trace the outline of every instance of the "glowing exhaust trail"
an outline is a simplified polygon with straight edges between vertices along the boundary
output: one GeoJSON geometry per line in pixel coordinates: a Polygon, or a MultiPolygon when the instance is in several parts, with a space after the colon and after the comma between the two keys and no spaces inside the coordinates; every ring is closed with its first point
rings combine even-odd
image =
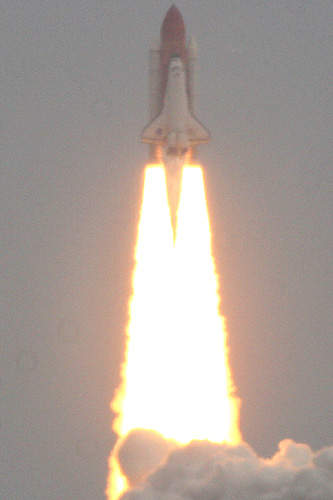
{"type": "Polygon", "coordinates": [[[126,364],[123,368],[123,377],[124,383],[123,392],[126,396],[121,396],[121,436],[135,427],[150,428],[154,429],[161,420],[166,402],[164,396],[160,372],[168,373],[170,360],[166,356],[169,345],[167,322],[169,296],[171,287],[170,278],[172,264],[173,236],[167,199],[164,168],[160,166],[148,166],[146,170],[144,192],[136,253],[136,267],[133,277],[133,294],[130,306],[130,320],[128,328],[128,337],[126,359],[126,364]],[[154,407],[151,406],[154,399],[154,407]]]}
{"type": "MultiPolygon", "coordinates": [[[[173,245],[173,235],[168,204],[164,168],[159,165],[147,165],[145,172],[144,189],[135,255],[136,266],[133,275],[133,292],[130,304],[130,319],[127,331],[125,362],[122,367],[122,382],[111,405],[117,416],[113,424],[113,429],[119,437],[126,435],[128,431],[136,427],[154,428],[154,409],[152,409],[152,399],[156,398],[154,408],[158,409],[159,405],[163,404],[163,394],[154,375],[158,364],[167,373],[167,360],[163,355],[161,338],[168,339],[163,320],[166,311],[169,289],[165,284],[169,277],[173,245]]],[[[115,500],[128,485],[119,468],[115,449],[109,460],[110,470],[106,494],[109,500],[115,500]]]]}
{"type": "MultiPolygon", "coordinates": [[[[136,254],[136,267],[133,277],[133,293],[130,306],[130,316],[125,363],[122,370],[123,383],[111,407],[120,415],[114,423],[114,429],[121,438],[134,428],[154,429],[167,438],[171,438],[181,443],[186,443],[193,439],[207,439],[218,442],[236,442],[240,440],[238,425],[238,400],[233,397],[232,381],[228,365],[226,341],[223,319],[219,314],[219,304],[218,287],[211,250],[211,240],[201,167],[188,166],[184,168],[178,218],[177,235],[174,244],[168,204],[164,168],[156,166],[148,166],[146,170],[144,191],[136,254]]],[[[127,486],[126,480],[120,472],[114,451],[110,459],[110,473],[107,492],[109,500],[115,500],[127,486]]]]}
{"type": "Polygon", "coordinates": [[[178,438],[181,442],[187,442],[193,439],[207,439],[218,442],[227,441],[231,443],[240,441],[240,434],[238,426],[238,414],[239,400],[233,396],[233,387],[230,369],[228,365],[227,338],[224,321],[219,312],[218,282],[211,250],[211,238],[202,171],[200,166],[184,166],[181,195],[178,215],[177,234],[175,244],[175,269],[177,277],[177,296],[178,311],[177,326],[182,349],[183,369],[187,375],[179,378],[181,387],[178,381],[177,390],[181,400],[181,394],[186,394],[186,400],[181,408],[180,417],[182,424],[178,421],[178,427],[182,427],[181,434],[178,438]]]}

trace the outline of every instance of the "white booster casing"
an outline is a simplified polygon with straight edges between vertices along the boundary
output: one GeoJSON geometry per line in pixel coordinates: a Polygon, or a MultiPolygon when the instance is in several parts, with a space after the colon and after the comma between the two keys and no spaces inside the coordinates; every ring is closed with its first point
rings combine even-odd
{"type": "Polygon", "coordinates": [[[187,91],[189,99],[189,108],[191,113],[195,115],[196,109],[197,95],[197,46],[193,35],[190,35],[189,40],[187,47],[187,59],[186,63],[187,85],[187,91]]]}
{"type": "Polygon", "coordinates": [[[158,42],[153,42],[150,48],[149,55],[149,119],[152,120],[160,113],[162,104],[161,101],[161,82],[160,59],[160,46],[158,42]]]}
{"type": "MultiPolygon", "coordinates": [[[[149,53],[149,121],[153,120],[160,112],[162,104],[161,88],[160,51],[160,46],[159,42],[154,41],[151,45],[149,53]]],[[[150,144],[150,158],[155,160],[156,154],[156,147],[150,144]]]]}

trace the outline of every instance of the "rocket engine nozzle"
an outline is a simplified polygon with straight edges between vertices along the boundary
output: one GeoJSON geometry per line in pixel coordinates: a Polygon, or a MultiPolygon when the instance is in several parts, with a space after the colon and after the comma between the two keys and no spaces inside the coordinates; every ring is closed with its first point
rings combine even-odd
{"type": "Polygon", "coordinates": [[[174,156],[183,157],[188,152],[189,148],[189,141],[187,135],[183,132],[171,132],[168,137],[167,141],[166,150],[166,154],[169,156],[174,156]]]}

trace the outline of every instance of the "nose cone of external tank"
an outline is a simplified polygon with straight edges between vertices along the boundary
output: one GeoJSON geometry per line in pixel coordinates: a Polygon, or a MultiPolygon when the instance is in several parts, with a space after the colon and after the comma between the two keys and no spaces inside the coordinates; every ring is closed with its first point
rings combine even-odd
{"type": "Polygon", "coordinates": [[[166,14],[161,28],[161,38],[162,42],[167,43],[176,40],[181,43],[185,43],[185,26],[184,21],[180,12],[177,7],[173,4],[169,9],[166,14]]]}

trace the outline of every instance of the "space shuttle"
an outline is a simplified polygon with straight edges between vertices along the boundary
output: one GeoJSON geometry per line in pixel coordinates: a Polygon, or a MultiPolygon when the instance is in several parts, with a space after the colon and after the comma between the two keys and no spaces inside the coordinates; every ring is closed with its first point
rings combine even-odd
{"type": "Polygon", "coordinates": [[[197,65],[197,48],[192,35],[186,45],[184,20],[176,6],[172,4],[165,17],[161,29],[160,43],[155,44],[150,48],[149,67],[149,105],[150,123],[143,129],[141,141],[150,145],[150,162],[155,163],[164,161],[165,165],[177,165],[191,162],[195,156],[195,147],[210,141],[210,135],[208,131],[195,116],[197,65]]]}

